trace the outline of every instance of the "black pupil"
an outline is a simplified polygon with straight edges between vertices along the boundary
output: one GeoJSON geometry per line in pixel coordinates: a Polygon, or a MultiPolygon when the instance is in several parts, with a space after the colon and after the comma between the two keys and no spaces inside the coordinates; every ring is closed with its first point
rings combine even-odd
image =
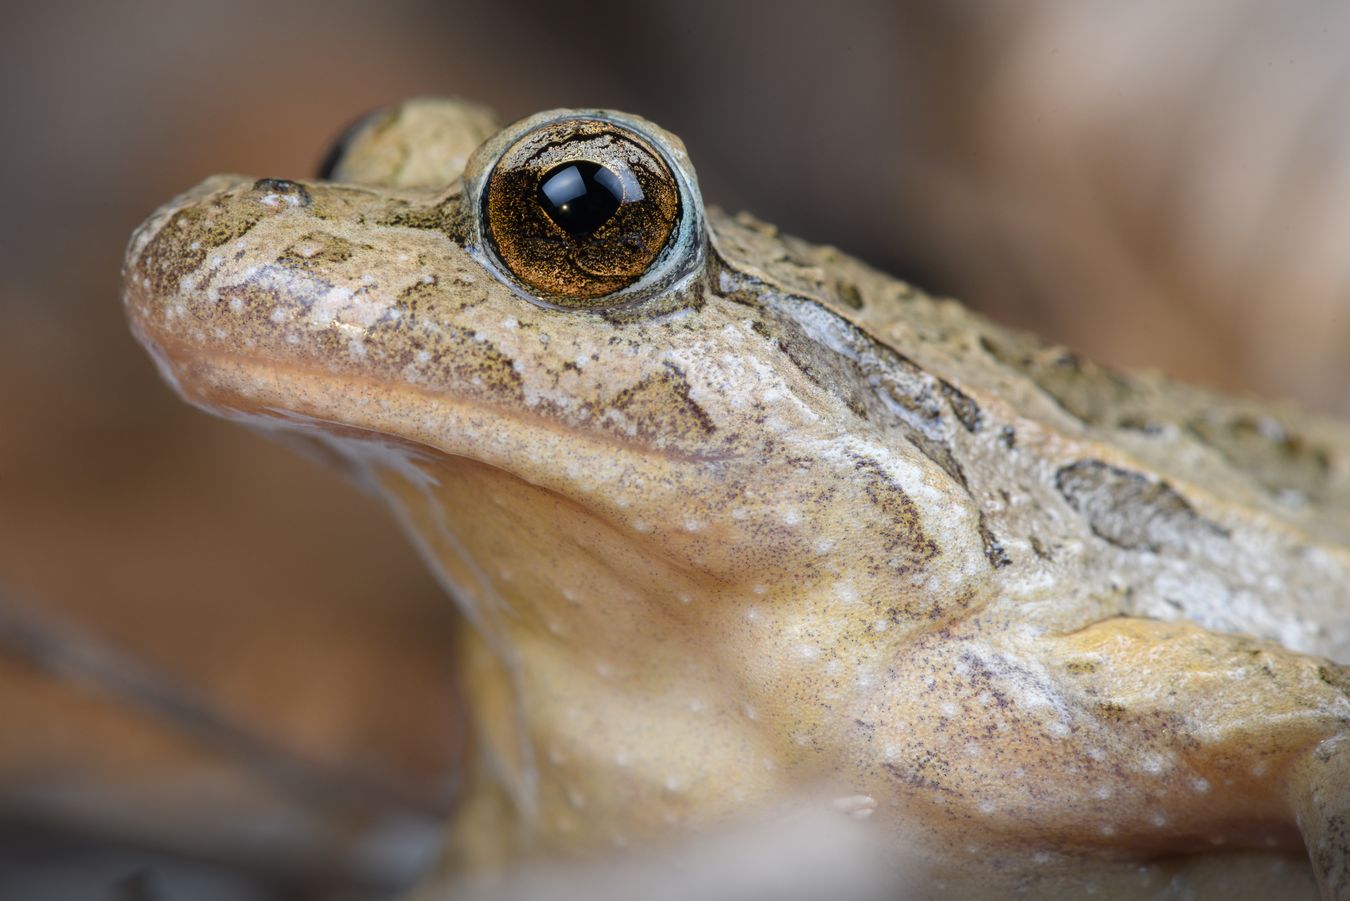
{"type": "Polygon", "coordinates": [[[575,161],[561,164],[548,171],[541,180],[538,191],[538,202],[553,221],[578,241],[588,237],[608,221],[623,202],[624,196],[622,181],[614,172],[600,164],[589,161],[575,161]]]}

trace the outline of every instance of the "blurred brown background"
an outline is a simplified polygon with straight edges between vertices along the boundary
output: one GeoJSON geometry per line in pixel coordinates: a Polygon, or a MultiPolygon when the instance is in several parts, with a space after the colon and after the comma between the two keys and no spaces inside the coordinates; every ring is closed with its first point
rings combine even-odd
{"type": "Polygon", "coordinates": [[[179,404],[126,332],[118,301],[118,267],[126,236],[153,207],[214,171],[299,178],[312,173],[332,137],[361,112],[412,94],[456,94],[495,106],[506,120],[553,106],[608,106],[643,114],[685,138],[709,201],[772,221],[1117,365],[1157,367],[1183,377],[1350,413],[1350,8],[1334,2],[1054,2],[561,4],[548,2],[98,3],[7,4],[0,19],[0,737],[0,898],[369,898],[399,886],[434,852],[437,822],[451,806],[462,743],[446,643],[453,615],[375,501],[284,449],[179,404]]]}

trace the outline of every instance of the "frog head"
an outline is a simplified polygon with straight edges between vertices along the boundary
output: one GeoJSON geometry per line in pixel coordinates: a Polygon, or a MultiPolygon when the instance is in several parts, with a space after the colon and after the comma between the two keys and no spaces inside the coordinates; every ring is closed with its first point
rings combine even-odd
{"type": "MultiPolygon", "coordinates": [[[[869,438],[866,386],[849,356],[850,324],[815,298],[795,296],[767,280],[746,255],[791,252],[772,234],[704,210],[693,168],[679,139],[641,118],[612,112],[555,110],[530,117],[490,136],[472,153],[462,173],[406,157],[444,152],[441,144],[404,147],[404,171],[419,170],[421,185],[359,167],[388,149],[352,143],[334,166],[381,182],[358,184],[216,176],[163,207],[135,234],[127,254],[125,300],[137,333],[179,391],[195,404],[260,424],[318,435],[350,456],[364,446],[405,472],[468,466],[590,516],[612,545],[640,549],[699,585],[663,576],[642,593],[769,592],[777,584],[819,583],[833,590],[841,572],[883,571],[919,587],[942,566],[943,523],[969,511],[941,510],[946,474],[869,438]],[[725,242],[742,254],[738,261],[718,249],[725,242]]],[[[569,547],[579,536],[564,529],[552,536],[557,557],[598,553],[569,547]]],[[[478,510],[471,521],[447,508],[459,528],[475,529],[499,515],[478,510]]],[[[382,131],[387,142],[394,126],[369,122],[357,138],[382,131]]],[[[404,109],[403,141],[419,120],[404,109]]]]}

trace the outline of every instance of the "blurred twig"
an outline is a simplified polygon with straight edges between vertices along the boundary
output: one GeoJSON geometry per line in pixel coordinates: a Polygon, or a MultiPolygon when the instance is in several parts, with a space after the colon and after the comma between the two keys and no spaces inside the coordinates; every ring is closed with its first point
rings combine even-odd
{"type": "Polygon", "coordinates": [[[410,812],[438,818],[446,814],[444,799],[424,797],[365,773],[342,769],[308,758],[232,719],[170,672],[158,669],[69,623],[20,600],[6,586],[0,585],[0,656],[12,658],[68,684],[116,699],[202,742],[204,746],[240,760],[247,769],[286,792],[332,808],[374,804],[386,807],[396,805],[410,812]]]}

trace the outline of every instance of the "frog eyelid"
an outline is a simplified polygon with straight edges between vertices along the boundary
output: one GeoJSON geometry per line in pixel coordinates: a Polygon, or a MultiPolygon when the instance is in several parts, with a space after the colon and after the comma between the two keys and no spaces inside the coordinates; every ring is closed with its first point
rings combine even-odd
{"type": "MultiPolygon", "coordinates": [[[[702,200],[693,168],[679,139],[640,117],[603,110],[554,110],[532,116],[504,128],[478,148],[468,161],[464,174],[463,201],[471,227],[466,246],[471,256],[497,279],[522,298],[540,306],[572,312],[584,311],[605,312],[634,307],[658,297],[675,298],[684,293],[682,289],[702,277],[709,251],[702,200]],[[511,270],[492,240],[484,209],[490,181],[502,159],[527,138],[561,130],[570,123],[599,123],[612,126],[616,135],[651,151],[666,169],[678,198],[678,209],[665,244],[635,279],[608,293],[592,296],[578,296],[541,290],[511,270]]],[[[627,188],[637,186],[633,174],[605,167],[625,185],[626,198],[642,199],[642,192],[628,193],[627,188]]]]}

